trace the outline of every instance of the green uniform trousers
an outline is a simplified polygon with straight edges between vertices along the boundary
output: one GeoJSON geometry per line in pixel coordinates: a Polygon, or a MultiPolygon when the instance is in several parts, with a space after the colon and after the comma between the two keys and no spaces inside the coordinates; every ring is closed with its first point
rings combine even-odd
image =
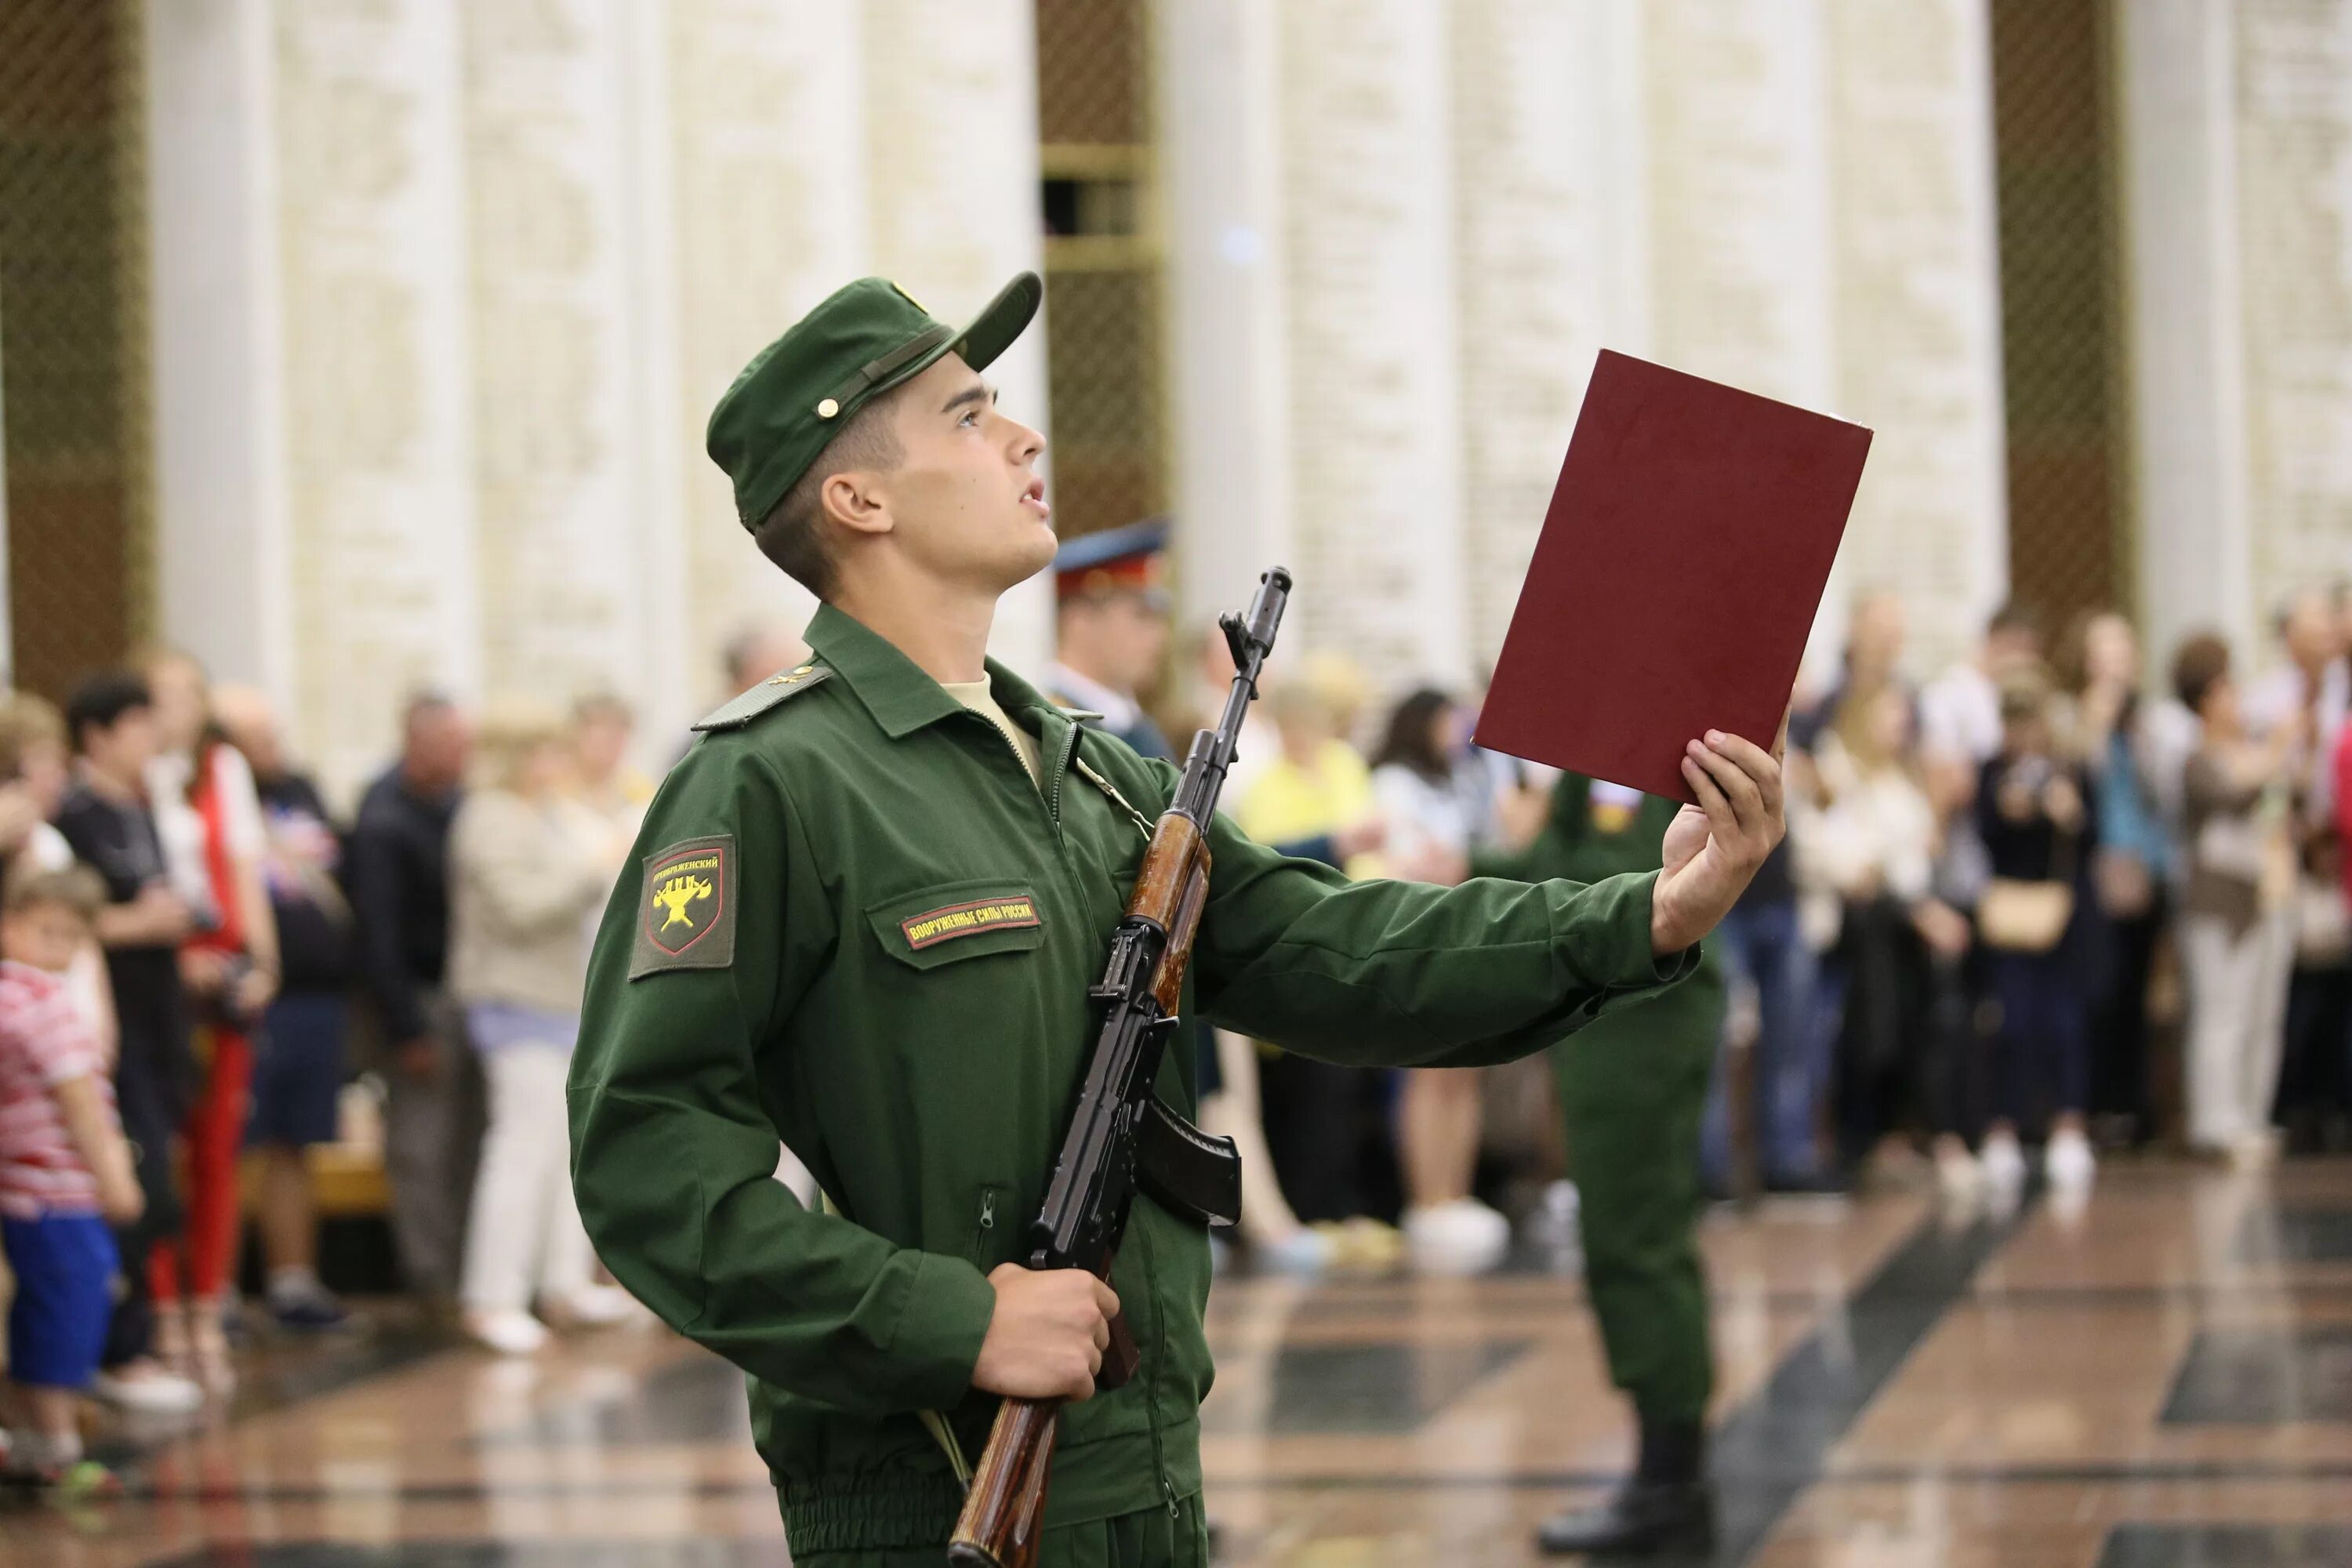
{"type": "Polygon", "coordinates": [[[1587,1288],[1601,1331],[1612,1380],[1644,1417],[1668,1422],[1703,1418],[1714,1380],[1707,1300],[1695,1231],[1703,1201],[1699,1164],[1700,1121],[1723,1020],[1724,987],[1719,969],[1709,963],[1669,994],[1607,1016],[1551,1048],[1550,1057],[1566,1130],[1569,1169],[1578,1186],[1587,1288]]]}
{"type": "MultiPolygon", "coordinates": [[[[1209,1560],[1206,1524],[1200,1493],[1177,1503],[1173,1513],[1166,1506],[1046,1530],[1039,1542],[1038,1568],[1204,1568],[1209,1560]]],[[[875,1551],[820,1552],[794,1558],[794,1568],[940,1568],[946,1562],[945,1543],[928,1547],[875,1551]]]]}

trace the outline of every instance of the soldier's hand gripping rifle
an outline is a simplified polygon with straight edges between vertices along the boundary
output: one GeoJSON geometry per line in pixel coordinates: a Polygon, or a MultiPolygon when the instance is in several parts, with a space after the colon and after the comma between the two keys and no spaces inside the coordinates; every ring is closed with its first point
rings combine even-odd
{"type": "MultiPolygon", "coordinates": [[[[1093,999],[1105,1009],[1100,1029],[1041,1213],[1031,1229],[1030,1268],[1080,1268],[1108,1280],[1138,1184],[1170,1209],[1212,1226],[1230,1226],[1239,1218],[1239,1161],[1229,1140],[1204,1135],[1159,1102],[1153,1092],[1166,1043],[1179,1024],[1176,1010],[1209,887],[1208,831],[1245,713],[1286,605],[1292,578],[1278,566],[1264,575],[1245,618],[1227,614],[1220,621],[1237,670],[1217,726],[1196,734],[1173,797],[1156,826],[1093,999]]],[[[1006,1398],[995,1419],[951,1539],[949,1560],[966,1568],[1027,1568],[1034,1558],[1061,1401],[1006,1398]]],[[[1139,1357],[1122,1314],[1114,1321],[1097,1384],[1116,1389],[1135,1373],[1139,1357]]]]}

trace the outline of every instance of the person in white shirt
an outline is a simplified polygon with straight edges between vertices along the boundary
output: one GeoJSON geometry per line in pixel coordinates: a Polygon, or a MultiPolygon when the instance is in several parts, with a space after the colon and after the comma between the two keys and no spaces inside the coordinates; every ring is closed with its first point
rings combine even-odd
{"type": "Polygon", "coordinates": [[[2330,763],[2352,703],[2352,666],[2347,666],[2346,638],[2328,592],[2315,588],[2295,593],[2281,609],[2274,624],[2284,660],[2247,685],[2242,701],[2247,730],[2256,739],[2265,738],[2301,713],[2308,714],[2307,741],[2298,747],[2291,766],[2307,822],[2326,823],[2334,801],[2330,763]]]}
{"type": "Polygon", "coordinates": [[[181,980],[196,1012],[204,1088],[184,1127],[187,1226],[182,1246],[160,1249],[152,1271],[158,1311],[158,1344],[167,1362],[178,1362],[215,1394],[226,1394],[236,1380],[222,1317],[234,1286],[243,1225],[239,1173],[257,1037],[281,974],[276,920],[261,875],[267,838],[252,770],[214,720],[204,668],[185,653],[162,649],[143,663],[161,745],[145,770],[145,785],[171,887],[194,913],[195,930],[179,948],[181,980]]]}
{"type": "MultiPolygon", "coordinates": [[[[1423,688],[1398,703],[1373,759],[1372,787],[1386,834],[1383,854],[1391,876],[1451,883],[1465,875],[1469,850],[1495,807],[1486,768],[1467,755],[1468,721],[1464,711],[1443,691],[1423,688]]],[[[1408,1204],[1402,1223],[1411,1262],[1424,1273],[1481,1273],[1500,1262],[1509,1245],[1510,1226],[1503,1215],[1471,1194],[1481,1130],[1483,1076],[1478,1069],[1416,1068],[1407,1072],[1400,1115],[1400,1148],[1408,1204]]]]}
{"type": "Polygon", "coordinates": [[[2043,636],[2039,619],[2025,606],[2011,601],[1999,607],[1989,620],[1979,652],[1973,659],[1955,667],[1921,691],[1918,706],[1920,748],[1931,764],[1964,765],[1971,774],[2000,750],[2002,737],[1999,691],[2001,679],[2011,672],[2038,666],[2043,658],[2043,636]]]}

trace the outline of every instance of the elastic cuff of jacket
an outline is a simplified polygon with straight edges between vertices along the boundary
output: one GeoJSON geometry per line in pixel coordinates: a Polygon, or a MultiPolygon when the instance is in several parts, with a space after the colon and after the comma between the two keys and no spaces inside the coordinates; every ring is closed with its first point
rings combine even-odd
{"type": "Polygon", "coordinates": [[[1585,896],[1607,900],[1612,906],[1608,919],[1591,941],[1571,956],[1588,978],[1605,985],[1612,993],[1647,992],[1680,980],[1697,967],[1701,952],[1697,943],[1675,954],[1661,956],[1653,952],[1651,931],[1653,897],[1660,872],[1625,873],[1590,885],[1585,896]]]}
{"type": "Polygon", "coordinates": [[[911,1275],[889,1348],[890,1358],[910,1369],[903,1389],[903,1404],[913,1409],[949,1409],[958,1404],[971,1388],[971,1375],[995,1306],[995,1289],[972,1264],[959,1258],[924,1252],[911,1275]]]}

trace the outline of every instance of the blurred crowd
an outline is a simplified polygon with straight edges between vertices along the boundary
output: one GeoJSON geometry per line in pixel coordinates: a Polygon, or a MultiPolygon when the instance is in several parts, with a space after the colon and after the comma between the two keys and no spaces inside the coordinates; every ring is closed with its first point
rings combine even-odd
{"type": "MultiPolygon", "coordinates": [[[[169,650],[84,680],[62,709],[22,692],[0,703],[0,1215],[11,1279],[5,1464],[22,1473],[101,1484],[79,1449],[77,1390],[143,1412],[192,1411],[235,1384],[242,1324],[331,1332],[347,1316],[318,1274],[317,1149],[357,1145],[382,1161],[402,1279],[489,1348],[513,1355],[633,1310],[599,1272],[569,1193],[562,1088],[590,942],[650,795],[624,702],[591,694],[566,712],[417,696],[402,715],[398,752],[346,816],[331,810],[257,690],[210,685],[195,661],[169,650]]],[[[1796,701],[1788,728],[1789,837],[1715,942],[1733,991],[1703,1126],[1705,1178],[1720,1195],[1931,1182],[1956,1201],[2014,1204],[2037,1147],[2053,1194],[2080,1197],[2106,1152],[2158,1145],[2255,1166],[2285,1151],[2352,1147],[2352,949],[2344,840],[2352,829],[2352,591],[2296,594],[2261,651],[2200,634],[2167,651],[2158,682],[2126,618],[2103,613],[2053,631],[2021,605],[1996,613],[1971,659],[1921,683],[1907,669],[1901,600],[1864,596],[1838,669],[1796,701]]],[[[1478,1270],[1573,1207],[1542,1067],[1389,1073],[1335,1068],[1204,1027],[1194,1032],[1205,1123],[1243,1142],[1249,1188],[1241,1245],[1273,1268],[1478,1270]]],[[[1670,808],[1609,782],[1559,775],[1472,745],[1476,692],[1416,689],[1383,704],[1344,659],[1288,648],[1249,719],[1223,804],[1252,837],[1355,874],[1445,882],[1503,867],[1547,833],[1622,833],[1670,808]]],[[[1090,576],[1064,594],[1052,687],[1144,749],[1192,732],[1221,702],[1232,666],[1214,631],[1171,653],[1164,597],[1092,589],[1090,576]]],[[[730,646],[725,696],[803,657],[789,633],[761,628],[730,646]]]]}
{"type": "MultiPolygon", "coordinates": [[[[194,659],[163,651],[79,683],[63,707],[19,691],[0,708],[0,1214],[9,1309],[0,1460],[9,1477],[89,1490],[113,1481],[82,1455],[77,1402],[83,1393],[144,1416],[194,1413],[235,1387],[240,1339],[265,1319],[285,1332],[334,1331],[350,1319],[319,1275],[318,1150],[336,1145],[385,1177],[401,1279],[415,1294],[456,1311],[475,1339],[509,1354],[535,1350],[553,1329],[612,1324],[635,1310],[600,1273],[570,1194],[563,1092],[590,943],[653,786],[629,762],[634,720],[617,698],[589,694],[565,711],[517,704],[470,714],[445,695],[417,695],[401,715],[399,752],[342,816],[291,755],[267,697],[250,689],[211,686],[194,659]],[[261,1286],[253,1311],[238,1301],[248,1277],[261,1286]]],[[[743,686],[798,655],[796,639],[755,632],[729,650],[743,686]]]]}
{"type": "MultiPolygon", "coordinates": [[[[2255,1167],[2284,1152],[2352,1147],[2352,881],[2343,847],[2352,829],[2352,588],[2299,592],[2276,611],[2271,647],[2241,651],[2215,634],[2189,636],[2152,668],[2126,616],[2087,614],[2053,631],[2027,605],[2002,606],[1969,660],[1921,681],[1906,668],[1904,605],[1895,595],[1864,595],[1837,668],[1799,692],[1788,721],[1789,837],[1714,942],[1733,995],[1702,1125],[1704,1176],[1717,1194],[1843,1191],[1862,1184],[1932,1184],[1953,1204],[2014,1206],[2038,1159],[2056,1205],[2079,1207],[2105,1153],[2158,1148],[2255,1167]]],[[[1541,1225],[1574,1212],[1557,1140],[1541,1071],[1355,1073],[1227,1039],[1209,1075],[1226,1102],[1212,1121],[1267,1149],[1245,1205],[1245,1239],[1279,1264],[1409,1263],[1435,1271],[1478,1270],[1501,1259],[1519,1213],[1541,1225]]],[[[1416,689],[1378,712],[1346,668],[1309,657],[1276,679],[1226,799],[1252,835],[1359,873],[1444,881],[1507,867],[1538,835],[1633,836],[1653,803],[1629,790],[1483,752],[1467,742],[1477,694],[1416,689]]],[[[1219,672],[1214,637],[1202,646],[1204,690],[1219,672]]]]}

